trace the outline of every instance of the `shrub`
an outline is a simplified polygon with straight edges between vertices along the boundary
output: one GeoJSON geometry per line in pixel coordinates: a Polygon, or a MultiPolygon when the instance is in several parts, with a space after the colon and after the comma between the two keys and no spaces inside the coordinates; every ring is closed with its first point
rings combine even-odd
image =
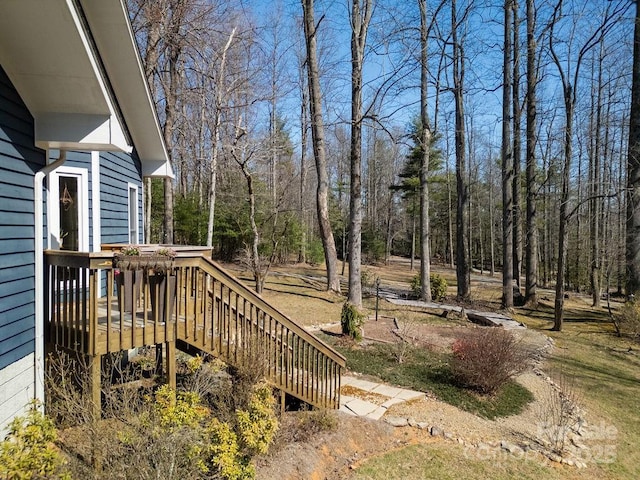
{"type": "MultiPolygon", "coordinates": [[[[175,390],[165,385],[153,389],[134,383],[109,388],[110,365],[103,364],[102,418],[97,418],[91,414],[93,407],[88,389],[78,388],[89,383],[88,369],[72,362],[65,353],[50,359],[47,380],[49,401],[55,400],[57,416],[66,425],[74,425],[60,440],[69,463],[67,468],[75,478],[93,478],[97,480],[120,478],[159,478],[165,480],[175,480],[179,478],[241,480],[255,478],[255,470],[251,464],[252,458],[271,444],[278,425],[271,388],[262,383],[249,387],[246,402],[231,386],[232,377],[220,371],[220,366],[201,357],[190,358],[185,355],[180,361],[180,389],[175,390]],[[74,418],[73,422],[62,419],[63,413],[74,418]]],[[[7,474],[3,468],[12,466],[0,455],[0,479],[59,478],[53,475],[19,476],[7,474]]],[[[245,366],[253,365],[260,357],[256,356],[245,366]]],[[[31,463],[38,457],[32,453],[28,459],[31,463]]],[[[113,361],[114,368],[121,366],[121,362],[113,361]]],[[[241,383],[247,383],[250,379],[244,378],[241,383]]],[[[11,451],[12,458],[20,458],[11,451]]]]}
{"type": "Polygon", "coordinates": [[[637,341],[640,340],[640,302],[627,302],[613,318],[614,325],[619,336],[626,335],[637,341]]]}
{"type": "Polygon", "coordinates": [[[564,453],[572,431],[580,425],[580,404],[578,396],[573,386],[563,374],[559,379],[551,384],[546,394],[542,397],[537,409],[538,420],[538,434],[541,441],[555,453],[560,455],[564,453]]]}
{"type": "Polygon", "coordinates": [[[361,271],[361,282],[363,286],[368,287],[372,287],[375,285],[377,277],[376,276],[370,269],[364,268],[361,271]]]}
{"type": "Polygon", "coordinates": [[[210,424],[209,429],[211,441],[208,447],[210,457],[209,462],[218,472],[223,479],[230,480],[242,480],[255,478],[255,469],[251,462],[251,458],[258,453],[266,453],[278,429],[278,424],[274,409],[275,403],[270,387],[264,382],[255,387],[249,403],[248,410],[236,410],[236,429],[232,428],[230,424],[221,422],[214,418],[210,424]]]}
{"type": "Polygon", "coordinates": [[[351,337],[358,342],[362,337],[362,329],[366,316],[354,305],[347,302],[343,306],[341,314],[341,321],[342,333],[351,337]]]}
{"type": "Polygon", "coordinates": [[[457,382],[464,386],[478,391],[484,394],[491,394],[495,392],[511,378],[526,369],[528,356],[526,352],[510,332],[497,327],[487,327],[473,330],[473,334],[457,339],[453,345],[452,372],[457,382]]]}
{"type": "Polygon", "coordinates": [[[271,389],[267,383],[262,383],[255,386],[247,410],[239,410],[236,412],[238,427],[241,436],[243,448],[252,454],[257,453],[263,454],[267,452],[269,446],[272,442],[278,427],[278,423],[275,413],[275,401],[271,389]]]}
{"type": "Polygon", "coordinates": [[[321,240],[317,238],[313,238],[307,245],[307,262],[312,265],[319,265],[325,262],[323,245],[321,240]]]}
{"type": "Polygon", "coordinates": [[[335,431],[339,426],[338,420],[334,412],[326,409],[317,409],[308,411],[301,411],[289,416],[289,422],[284,424],[278,435],[278,443],[282,446],[288,443],[301,442],[306,442],[322,433],[335,431]]]}
{"type": "MultiPolygon", "coordinates": [[[[445,278],[436,273],[430,273],[430,288],[432,300],[437,301],[444,299],[446,296],[448,284],[445,278]]],[[[420,274],[416,274],[412,279],[410,285],[413,296],[420,297],[421,291],[421,281],[420,274]]]]}
{"type": "Polygon", "coordinates": [[[214,417],[209,427],[211,438],[211,442],[209,446],[209,452],[211,455],[211,464],[219,473],[221,477],[226,480],[247,480],[255,478],[255,469],[251,463],[249,458],[241,454],[237,435],[231,428],[229,424],[221,422],[214,417]]]}
{"type": "Polygon", "coordinates": [[[33,403],[25,417],[17,417],[11,422],[8,435],[4,441],[0,442],[0,478],[27,480],[44,478],[51,479],[70,479],[69,474],[63,471],[63,461],[54,445],[57,435],[53,422],[42,414],[33,403]]]}

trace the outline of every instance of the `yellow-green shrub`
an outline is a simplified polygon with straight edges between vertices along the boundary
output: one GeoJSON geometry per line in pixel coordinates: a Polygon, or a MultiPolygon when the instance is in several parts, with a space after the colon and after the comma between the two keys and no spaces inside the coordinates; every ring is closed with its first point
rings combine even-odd
{"type": "Polygon", "coordinates": [[[33,404],[25,417],[17,417],[11,422],[6,439],[0,443],[0,478],[7,480],[55,479],[71,479],[70,475],[64,471],[64,463],[54,444],[57,434],[53,422],[47,418],[37,409],[37,405],[33,404]]]}
{"type": "Polygon", "coordinates": [[[244,445],[249,449],[258,453],[265,453],[272,442],[278,427],[278,422],[274,413],[275,401],[271,389],[268,385],[263,383],[256,386],[249,403],[247,411],[239,410],[236,412],[239,430],[244,445]]]}
{"type": "Polygon", "coordinates": [[[161,425],[164,428],[194,427],[204,420],[209,411],[200,403],[200,397],[195,392],[183,391],[176,392],[167,385],[163,385],[155,392],[155,399],[154,408],[161,425]]]}
{"type": "Polygon", "coordinates": [[[229,424],[221,422],[217,419],[213,419],[209,425],[210,443],[208,447],[208,452],[210,456],[209,462],[225,480],[246,480],[255,478],[255,470],[250,461],[253,455],[257,453],[265,453],[272,442],[278,427],[278,424],[274,409],[275,403],[270,387],[266,384],[262,383],[256,386],[252,393],[247,410],[236,410],[237,430],[233,430],[229,424]]]}
{"type": "Polygon", "coordinates": [[[224,423],[214,418],[211,422],[209,428],[211,441],[209,447],[209,452],[211,456],[210,461],[213,466],[225,480],[247,480],[255,478],[255,468],[250,463],[250,457],[241,452],[237,436],[228,423],[224,423]]]}

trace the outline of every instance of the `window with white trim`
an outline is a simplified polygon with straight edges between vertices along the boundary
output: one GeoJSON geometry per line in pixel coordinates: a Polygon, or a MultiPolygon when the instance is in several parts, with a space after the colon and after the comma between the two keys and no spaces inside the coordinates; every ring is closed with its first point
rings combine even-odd
{"type": "Polygon", "coordinates": [[[138,186],[130,183],[128,186],[128,216],[129,238],[129,244],[138,244],[139,240],[138,201],[139,203],[138,192],[138,186]]]}

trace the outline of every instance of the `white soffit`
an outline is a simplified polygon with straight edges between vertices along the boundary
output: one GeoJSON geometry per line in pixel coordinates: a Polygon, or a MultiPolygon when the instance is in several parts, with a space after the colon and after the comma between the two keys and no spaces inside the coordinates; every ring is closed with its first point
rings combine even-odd
{"type": "Polygon", "coordinates": [[[35,124],[36,145],[42,148],[64,148],[118,150],[127,148],[123,130],[116,116],[90,45],[83,30],[81,20],[71,0],[3,0],[0,4],[0,62],[33,116],[35,124]]]}
{"type": "Polygon", "coordinates": [[[154,106],[146,82],[123,0],[0,0],[0,62],[34,118],[36,145],[42,148],[64,149],[132,151],[124,131],[126,127],[141,160],[144,176],[173,176],[154,106]],[[127,127],[122,125],[111,96],[112,90],[127,127]],[[83,14],[90,30],[95,46],[85,32],[83,14]],[[104,73],[108,79],[109,85],[105,84],[104,73]]]}
{"type": "Polygon", "coordinates": [[[144,176],[173,176],[154,104],[150,94],[135,40],[129,21],[127,8],[122,0],[80,0],[107,73],[134,144],[142,163],[144,176]]]}

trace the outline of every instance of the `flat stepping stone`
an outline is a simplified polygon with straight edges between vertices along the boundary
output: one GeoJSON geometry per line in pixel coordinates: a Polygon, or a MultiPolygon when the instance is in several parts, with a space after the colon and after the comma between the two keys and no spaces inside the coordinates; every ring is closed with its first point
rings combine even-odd
{"type": "Polygon", "coordinates": [[[383,417],[387,410],[384,406],[380,406],[375,410],[367,415],[365,416],[368,418],[374,420],[378,420],[383,417]]]}
{"type": "Polygon", "coordinates": [[[342,376],[341,386],[351,386],[351,387],[366,391],[373,391],[377,387],[382,384],[369,381],[347,376],[342,376]]]}
{"type": "Polygon", "coordinates": [[[416,391],[408,390],[404,389],[399,395],[394,398],[397,398],[406,401],[414,400],[419,399],[425,397],[425,393],[416,391]]]}
{"type": "Polygon", "coordinates": [[[344,404],[345,407],[350,410],[356,415],[365,417],[377,410],[378,406],[370,402],[369,402],[356,398],[344,404]]]}
{"type": "Polygon", "coordinates": [[[381,395],[392,398],[397,397],[404,391],[400,388],[382,384],[376,386],[373,390],[369,390],[373,393],[381,395]]]}

